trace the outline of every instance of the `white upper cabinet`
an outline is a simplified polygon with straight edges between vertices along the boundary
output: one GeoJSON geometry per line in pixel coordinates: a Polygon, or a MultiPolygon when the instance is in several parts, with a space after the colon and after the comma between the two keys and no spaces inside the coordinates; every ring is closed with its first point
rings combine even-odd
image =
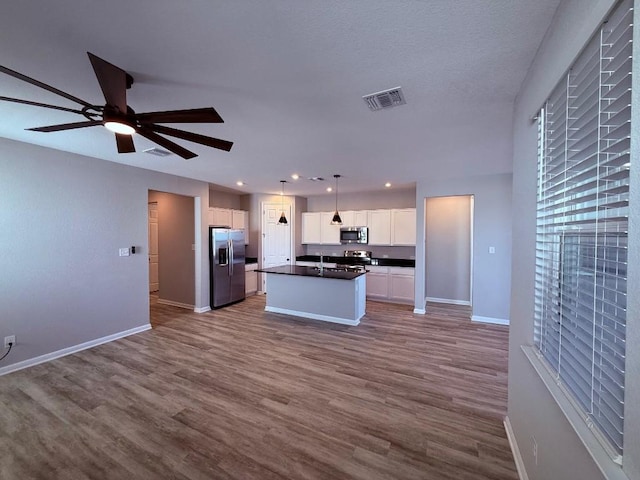
{"type": "Polygon", "coordinates": [[[209,209],[210,216],[209,221],[210,225],[231,227],[232,223],[232,217],[231,210],[224,208],[214,207],[209,209]]]}
{"type": "MultiPolygon", "coordinates": [[[[356,227],[365,226],[369,227],[369,245],[402,246],[415,246],[416,240],[416,209],[411,208],[407,209],[386,209],[355,211],[344,211],[340,212],[344,227],[356,227]]],[[[330,225],[334,212],[306,212],[302,214],[302,244],[315,244],[340,245],[340,225],[330,225]]]]}
{"type": "Polygon", "coordinates": [[[306,212],[302,214],[302,244],[321,244],[321,212],[306,212]]]}
{"type": "Polygon", "coordinates": [[[391,244],[401,246],[415,246],[416,242],[416,209],[395,209],[391,211],[391,244]]]}
{"type": "MultiPolygon", "coordinates": [[[[321,244],[340,245],[340,229],[341,225],[332,225],[331,223],[334,213],[335,212],[321,212],[321,221],[320,225],[321,239],[321,244]]],[[[344,224],[344,217],[343,222],[344,224]]]]}
{"type": "Polygon", "coordinates": [[[359,211],[354,211],[353,214],[353,225],[350,226],[363,227],[368,226],[368,211],[366,210],[363,210],[359,211]]]}
{"type": "Polygon", "coordinates": [[[231,225],[233,229],[246,229],[246,218],[247,216],[245,211],[241,210],[231,210],[232,218],[231,225]]]}
{"type": "Polygon", "coordinates": [[[382,210],[372,210],[368,211],[368,221],[367,225],[369,228],[369,245],[391,245],[391,210],[380,209],[382,210]]]}

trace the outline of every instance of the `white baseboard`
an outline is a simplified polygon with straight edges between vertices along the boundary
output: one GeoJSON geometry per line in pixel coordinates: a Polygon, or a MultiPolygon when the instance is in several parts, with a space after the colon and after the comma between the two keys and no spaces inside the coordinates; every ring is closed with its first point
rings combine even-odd
{"type": "Polygon", "coordinates": [[[416,314],[425,315],[426,313],[426,309],[422,308],[423,309],[414,308],[413,313],[416,314]]]}
{"type": "Polygon", "coordinates": [[[504,325],[509,325],[510,323],[509,319],[503,319],[490,317],[486,317],[474,315],[472,315],[471,320],[476,322],[493,324],[504,325]]]}
{"type": "Polygon", "coordinates": [[[441,303],[457,305],[470,306],[471,302],[470,301],[460,300],[449,299],[433,297],[427,297],[426,300],[428,302],[441,303]]]}
{"type": "Polygon", "coordinates": [[[151,325],[147,324],[141,326],[96,339],[66,348],[26,360],[0,368],[0,376],[16,371],[43,363],[90,348],[106,343],[151,329],[151,325]]]}
{"type": "Polygon", "coordinates": [[[507,437],[514,459],[518,474],[520,480],[528,480],[528,476],[525,468],[523,459],[517,444],[513,430],[508,416],[506,416],[504,420],[504,425],[507,437]]]}
{"type": "Polygon", "coordinates": [[[191,309],[195,309],[193,304],[187,304],[159,298],[156,303],[172,306],[174,306],[191,310],[191,309]]]}
{"type": "Polygon", "coordinates": [[[194,308],[194,312],[197,313],[205,313],[212,310],[210,306],[205,306],[207,307],[194,308]]]}
{"type": "Polygon", "coordinates": [[[278,307],[266,306],[265,311],[269,312],[278,313],[317,320],[348,325],[355,326],[359,325],[360,321],[359,319],[355,320],[341,318],[324,315],[298,311],[280,308],[278,307]]]}

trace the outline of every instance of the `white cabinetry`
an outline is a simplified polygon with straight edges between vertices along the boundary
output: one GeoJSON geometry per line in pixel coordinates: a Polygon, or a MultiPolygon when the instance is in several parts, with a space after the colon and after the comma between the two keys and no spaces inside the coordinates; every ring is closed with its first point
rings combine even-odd
{"type": "Polygon", "coordinates": [[[223,208],[219,207],[210,207],[208,213],[208,223],[212,226],[229,227],[235,229],[241,229],[245,231],[245,244],[249,244],[249,235],[248,222],[249,216],[247,211],[223,208]]]}
{"type": "Polygon", "coordinates": [[[237,229],[241,229],[246,230],[246,221],[247,215],[245,211],[241,210],[231,210],[232,220],[231,224],[232,228],[237,229]]]}
{"type": "Polygon", "coordinates": [[[302,244],[321,244],[321,212],[306,212],[302,214],[302,244]]]}
{"type": "MultiPolygon", "coordinates": [[[[363,226],[369,226],[369,245],[378,246],[415,246],[416,240],[416,209],[387,209],[352,211],[344,211],[340,213],[344,227],[363,226]]],[[[340,225],[330,225],[334,212],[306,212],[302,214],[302,244],[313,244],[340,245],[340,225]]]]}
{"type": "Polygon", "coordinates": [[[257,291],[257,284],[258,286],[257,277],[257,273],[256,271],[257,267],[257,263],[255,264],[245,264],[245,292],[246,296],[255,294],[257,291]]]}
{"type": "Polygon", "coordinates": [[[369,245],[391,245],[391,210],[370,210],[368,213],[369,241],[369,245]]]}
{"type": "Polygon", "coordinates": [[[415,268],[400,267],[389,267],[389,299],[394,302],[407,303],[414,303],[414,282],[415,268]]]}
{"type": "Polygon", "coordinates": [[[360,211],[354,211],[353,214],[353,224],[352,226],[360,227],[364,226],[368,226],[368,212],[367,210],[364,210],[360,211]]]}
{"type": "Polygon", "coordinates": [[[220,226],[231,227],[232,223],[232,215],[230,209],[214,207],[209,209],[209,225],[220,226]]]}
{"type": "Polygon", "coordinates": [[[388,299],[388,267],[380,267],[372,266],[367,268],[368,272],[366,275],[366,294],[367,298],[384,300],[388,299]]]}
{"type": "Polygon", "coordinates": [[[405,245],[410,246],[415,246],[416,242],[416,209],[395,209],[391,211],[391,244],[399,246],[405,245]]]}
{"type": "Polygon", "coordinates": [[[321,240],[321,244],[336,245],[340,245],[340,229],[341,225],[332,225],[331,223],[334,213],[335,212],[321,212],[320,223],[321,240]]]}
{"type": "Polygon", "coordinates": [[[414,279],[415,269],[410,267],[391,267],[369,266],[367,275],[366,285],[367,298],[374,300],[388,301],[388,302],[412,304],[414,301],[414,279]]]}

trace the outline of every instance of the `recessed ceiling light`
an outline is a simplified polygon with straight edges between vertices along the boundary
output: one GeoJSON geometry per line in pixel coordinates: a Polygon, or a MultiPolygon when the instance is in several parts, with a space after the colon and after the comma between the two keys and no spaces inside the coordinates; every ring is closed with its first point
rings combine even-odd
{"type": "Polygon", "coordinates": [[[326,190],[328,192],[332,192],[332,187],[327,187],[326,190]]]}
{"type": "Polygon", "coordinates": [[[244,182],[240,181],[237,181],[236,184],[238,186],[244,186],[244,182]]]}
{"type": "Polygon", "coordinates": [[[386,182],[384,186],[387,188],[391,187],[391,183],[390,182],[386,182]]]}
{"type": "Polygon", "coordinates": [[[294,173],[294,174],[291,175],[291,178],[295,180],[299,179],[299,175],[294,173]]]}

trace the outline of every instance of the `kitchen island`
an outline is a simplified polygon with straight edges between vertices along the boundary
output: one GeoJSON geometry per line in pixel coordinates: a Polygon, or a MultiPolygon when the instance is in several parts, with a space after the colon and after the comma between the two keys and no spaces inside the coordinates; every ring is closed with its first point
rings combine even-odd
{"type": "Polygon", "coordinates": [[[265,311],[349,325],[358,325],[365,313],[366,297],[366,283],[365,271],[356,272],[325,268],[288,265],[274,267],[256,270],[267,274],[267,290],[265,311]]]}

